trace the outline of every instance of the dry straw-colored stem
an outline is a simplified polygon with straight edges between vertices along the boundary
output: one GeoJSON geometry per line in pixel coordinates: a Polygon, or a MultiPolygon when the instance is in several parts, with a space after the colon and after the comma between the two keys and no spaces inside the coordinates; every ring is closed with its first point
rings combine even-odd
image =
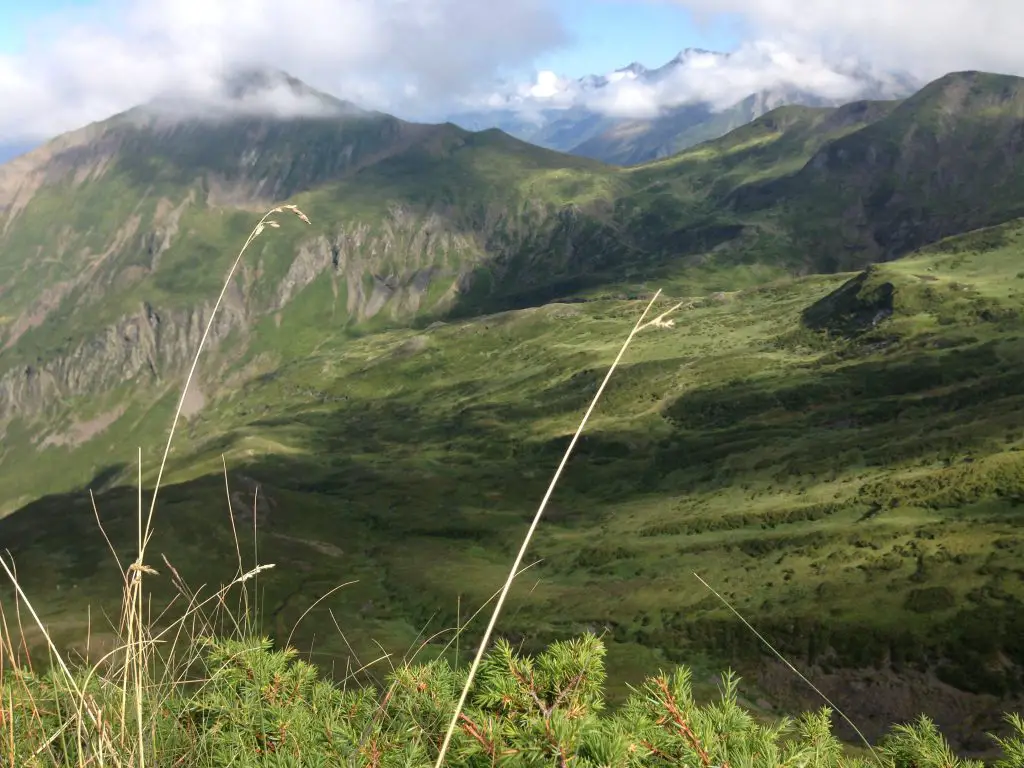
{"type": "Polygon", "coordinates": [[[649,327],[671,327],[671,321],[666,318],[682,304],[677,304],[654,319],[645,324],[644,319],[660,295],[659,289],[648,304],[625,340],[580,422],[553,476],[522,543],[499,597],[478,648],[456,707],[453,713],[434,767],[442,766],[467,698],[501,611],[526,552],[550,499],[575,446],[611,377],[637,333],[649,327]]]}
{"type": "Polygon", "coordinates": [[[746,619],[732,604],[701,577],[697,573],[693,573],[694,577],[698,580],[720,601],[781,661],[798,677],[805,683],[848,723],[865,745],[877,762],[882,766],[882,761],[868,740],[854,722],[802,673],[757,630],[746,619]]]}
{"type": "MultiPolygon", "coordinates": [[[[74,676],[58,650],[45,626],[21,587],[15,575],[4,559],[0,557],[0,565],[12,583],[20,600],[24,602],[30,614],[43,636],[52,654],[79,702],[79,709],[84,711],[95,728],[100,738],[100,748],[108,748],[117,765],[120,765],[106,731],[101,725],[102,715],[93,704],[82,688],[77,683],[74,676]]],[[[79,720],[81,725],[81,716],[79,720]]]]}
{"type": "MultiPolygon", "coordinates": [[[[152,536],[152,525],[158,494],[184,403],[214,323],[228,289],[247,249],[266,227],[278,228],[280,224],[270,216],[288,212],[309,225],[309,219],[296,205],[289,204],[273,207],[262,216],[235,257],[205,327],[176,407],[153,489],[148,512],[144,520],[142,457],[140,448],[138,458],[138,535],[136,560],[127,567],[123,566],[102,525],[94,501],[93,508],[97,522],[123,576],[124,584],[121,623],[121,631],[125,641],[120,648],[125,654],[123,670],[120,720],[122,737],[126,733],[129,687],[133,689],[134,716],[136,727],[135,761],[140,768],[146,762],[143,702],[143,688],[147,683],[150,653],[161,635],[150,636],[143,598],[143,574],[156,574],[155,570],[145,564],[146,550],[152,536]]],[[[103,718],[85,691],[78,686],[69,668],[18,581],[16,574],[1,558],[0,563],[20,598],[24,602],[79,702],[78,735],[81,741],[84,720],[81,716],[83,710],[97,731],[100,749],[108,752],[117,765],[121,765],[103,722],[103,718]]],[[[239,573],[230,586],[242,583],[255,576],[262,568],[257,568],[243,575],[239,556],[239,573]]],[[[182,621],[201,607],[200,603],[191,605],[182,621]]]]}
{"type": "Polygon", "coordinates": [[[266,212],[253,229],[237,255],[228,273],[216,302],[212,310],[193,360],[176,408],[155,482],[145,529],[147,537],[142,540],[145,545],[151,530],[151,525],[158,493],[165,469],[175,433],[189,388],[193,380],[198,363],[211,331],[218,312],[235,273],[247,249],[267,227],[278,228],[279,224],[269,217],[286,211],[292,213],[309,225],[309,218],[295,205],[289,204],[275,207],[266,212]]]}

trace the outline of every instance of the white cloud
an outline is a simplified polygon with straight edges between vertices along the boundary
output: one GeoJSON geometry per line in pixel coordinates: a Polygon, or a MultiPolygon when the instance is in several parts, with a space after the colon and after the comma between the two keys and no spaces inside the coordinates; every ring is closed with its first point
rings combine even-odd
{"type": "Polygon", "coordinates": [[[1021,31],[1024,27],[1024,4],[1018,0],[661,0],[679,4],[705,17],[738,16],[747,30],[754,36],[775,40],[790,48],[819,51],[830,56],[858,55],[882,67],[901,68],[927,80],[952,71],[976,69],[1024,75],[1024,48],[1021,44],[1021,31]]]}
{"type": "Polygon", "coordinates": [[[528,95],[535,98],[552,98],[565,88],[566,82],[552,71],[542,71],[537,74],[536,82],[528,88],[528,95]]]}
{"type": "Polygon", "coordinates": [[[666,109],[686,104],[705,103],[716,109],[723,109],[754,93],[772,89],[800,90],[831,102],[863,97],[870,87],[872,96],[885,95],[885,74],[862,67],[856,72],[850,62],[831,62],[804,46],[789,49],[777,43],[763,40],[743,44],[728,54],[689,50],[661,68],[644,72],[613,72],[597,80],[565,80],[550,72],[539,72],[535,83],[510,89],[503,94],[489,93],[475,103],[493,106],[498,105],[529,113],[544,109],[560,109],[572,106],[584,107],[612,117],[631,118],[651,118],[666,109]]]}
{"type": "Polygon", "coordinates": [[[723,108],[750,94],[769,89],[789,88],[802,90],[826,99],[843,99],[856,98],[865,83],[840,70],[837,66],[814,55],[798,55],[773,43],[762,41],[743,45],[726,58],[715,59],[707,55],[699,55],[674,70],[661,86],[662,101],[673,102],[706,101],[716,108],[723,108]]]}
{"type": "Polygon", "coordinates": [[[506,0],[500,3],[467,0],[319,0],[290,3],[279,0],[115,0],[103,13],[80,18],[39,20],[33,43],[20,55],[0,57],[0,143],[45,137],[103,118],[168,91],[208,94],[225,68],[241,64],[259,64],[283,69],[323,90],[366,107],[387,109],[400,104],[406,114],[436,103],[440,99],[492,80],[501,68],[523,65],[541,52],[566,41],[563,28],[545,0],[506,0]]]}
{"type": "Polygon", "coordinates": [[[674,3],[692,12],[698,22],[725,22],[745,41],[726,58],[712,54],[692,53],[686,60],[662,73],[664,77],[612,78],[600,89],[578,82],[565,83],[561,90],[543,96],[513,88],[475,100],[478,105],[488,101],[532,113],[542,109],[584,106],[614,117],[646,118],[680,104],[706,102],[721,109],[759,90],[786,88],[812,93],[826,100],[842,100],[868,95],[896,96],[905,93],[907,86],[922,83],[952,71],[976,69],[1024,75],[1024,46],[1020,43],[1024,24],[1024,3],[1020,0],[632,0],[636,3],[674,3]],[[913,76],[906,81],[891,75],[895,71],[913,76]],[[867,80],[874,90],[863,91],[867,80]]]}
{"type": "Polygon", "coordinates": [[[584,105],[593,110],[612,117],[640,118],[655,117],[664,106],[657,88],[641,83],[620,80],[610,84],[599,91],[588,94],[579,100],[584,105]]]}
{"type": "MultiPolygon", "coordinates": [[[[1019,40],[1024,24],[1024,3],[1019,0],[633,0],[677,3],[704,19],[729,18],[748,40],[728,57],[697,53],[657,76],[614,75],[603,87],[568,80],[553,72],[540,72],[534,81],[494,87],[498,73],[527,65],[538,53],[567,42],[550,0],[309,0],[299,4],[270,0],[98,0],[109,4],[86,15],[41,18],[22,54],[0,58],[0,144],[35,140],[102,118],[170,90],[209,94],[226,66],[251,62],[284,69],[314,86],[360,105],[427,119],[440,119],[454,100],[468,108],[513,109],[528,117],[545,109],[584,106],[612,116],[649,117],[668,107],[702,100],[722,108],[760,89],[782,87],[809,91],[831,100],[857,97],[860,62],[871,62],[873,75],[895,67],[927,80],[952,70],[981,69],[1024,74],[1024,49],[1019,40]]],[[[283,92],[274,95],[270,109],[289,112],[310,108],[283,92]]]]}

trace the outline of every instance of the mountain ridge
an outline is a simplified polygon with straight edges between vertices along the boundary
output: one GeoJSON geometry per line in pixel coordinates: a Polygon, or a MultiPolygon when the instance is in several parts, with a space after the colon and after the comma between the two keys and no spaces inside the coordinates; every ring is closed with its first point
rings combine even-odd
{"type": "Polygon", "coordinates": [[[509,614],[508,630],[532,644],[590,627],[607,627],[619,665],[633,669],[692,652],[742,658],[746,674],[758,675],[757,642],[678,574],[701,571],[783,647],[851,695],[858,715],[884,709],[886,725],[914,704],[957,726],[966,710],[985,718],[994,696],[1016,701],[1024,687],[1024,659],[1019,644],[1019,538],[1011,525],[1020,488],[1020,262],[1024,195],[1024,79],[953,72],[906,101],[859,101],[839,107],[782,106],[719,138],[630,169],[545,150],[493,129],[472,134],[452,124],[413,124],[385,115],[164,120],[131,112],[82,129],[0,168],[0,480],[0,533],[28,579],[51,595],[48,616],[67,617],[88,598],[111,599],[97,579],[107,555],[84,490],[114,488],[97,499],[105,522],[131,520],[141,442],[144,485],[150,484],[187,369],[229,265],[263,207],[292,201],[314,222],[283,219],[253,242],[232,283],[188,394],[159,513],[160,550],[210,584],[233,555],[228,518],[212,523],[228,482],[248,507],[231,497],[230,515],[260,526],[260,546],[284,574],[268,585],[277,637],[348,568],[362,581],[342,603],[361,635],[406,648],[436,610],[455,623],[454,606],[485,600],[507,574],[507,542],[516,537],[642,303],[658,287],[679,315],[637,338],[579,446],[537,545],[542,581],[509,614]],[[906,698],[878,704],[895,680],[906,683],[906,698]]]}
{"type": "Polygon", "coordinates": [[[780,200],[804,199],[790,219],[794,231],[802,229],[799,221],[809,216],[825,216],[843,226],[827,233],[823,229],[805,240],[806,247],[822,251],[841,247],[863,251],[855,263],[862,267],[875,260],[887,260],[925,244],[964,231],[994,225],[1021,215],[1022,178],[1014,160],[1024,147],[1024,80],[1018,77],[969,71],[944,75],[892,109],[885,117],[820,148],[805,166],[791,176],[738,190],[729,204],[741,212],[776,207],[780,200]],[[822,196],[822,189],[842,189],[840,195],[822,196]]]}
{"type": "MultiPolygon", "coordinates": [[[[821,196],[796,204],[801,212],[779,219],[771,210],[788,197],[806,198],[803,190],[832,180],[813,181],[822,174],[846,173],[833,159],[848,151],[841,148],[928,106],[931,92],[957,90],[969,73],[947,76],[905,103],[859,102],[839,108],[781,108],[708,146],[723,148],[712,179],[672,191],[700,168],[689,160],[708,151],[700,147],[623,176],[607,166],[535,148],[495,129],[473,134],[451,124],[415,124],[377,113],[347,111],[344,115],[292,118],[240,116],[225,120],[177,119],[168,123],[141,107],[65,135],[0,168],[0,213],[8,250],[40,233],[34,229],[19,237],[18,220],[36,191],[68,187],[63,194],[95,184],[107,173],[129,188],[144,190],[156,230],[145,235],[135,214],[118,224],[118,213],[107,214],[115,239],[106,249],[130,249],[146,237],[151,267],[137,266],[127,273],[140,275],[158,266],[185,210],[196,206],[237,210],[265,208],[297,194],[341,184],[325,201],[354,183],[381,213],[397,205],[417,207],[418,194],[388,202],[387,196],[400,189],[405,174],[439,174],[425,201],[431,229],[472,257],[465,268],[456,268],[443,294],[451,299],[460,291],[480,292],[469,285],[480,264],[498,262],[484,255],[496,248],[532,248],[529,238],[516,245],[515,225],[497,240],[489,233],[482,241],[456,233],[481,226],[496,233],[513,224],[500,209],[513,201],[523,219],[552,230],[545,236],[577,238],[593,259],[597,242],[606,254],[591,264],[568,261],[563,268],[582,278],[603,260],[614,271],[644,251],[659,261],[698,252],[707,245],[716,246],[727,263],[749,238],[761,243],[778,219],[801,247],[801,220],[821,196]],[[566,178],[570,198],[590,187],[596,197],[560,210],[558,198],[544,202],[508,189],[511,194],[483,191],[504,178],[484,169],[498,157],[516,178],[566,178]],[[636,187],[636,179],[668,173],[670,168],[688,169],[681,181],[671,181],[657,200],[682,212],[656,221],[647,214],[636,220],[615,211],[615,198],[645,200],[645,182],[636,187]],[[749,174],[748,157],[765,170],[781,168],[784,155],[805,164],[775,178],[737,177],[725,169],[737,162],[749,174]],[[708,204],[724,206],[703,223],[685,210],[708,204]],[[460,202],[449,197],[466,184],[482,184],[480,194],[460,202]],[[717,190],[732,178],[738,182],[722,198],[717,190]],[[779,156],[770,149],[773,136],[783,136],[779,156]],[[753,141],[751,149],[737,153],[727,147],[753,141]],[[572,210],[589,211],[581,220],[572,210]],[[467,166],[453,160],[472,157],[467,166]]],[[[17,288],[0,293],[0,309],[10,319],[0,327],[3,349],[10,349],[26,334],[33,335],[59,303],[84,286],[85,272],[37,295],[31,292],[16,300],[17,288]]],[[[520,281],[537,282],[510,251],[502,267],[484,282],[506,292],[520,281]]],[[[867,249],[868,259],[920,245],[933,235],[922,235],[883,247],[859,236],[841,247],[867,249]]],[[[350,282],[350,311],[366,302],[375,307],[380,300],[350,282]]],[[[346,240],[325,232],[317,251],[332,254],[346,240]]],[[[419,266],[406,276],[389,278],[393,285],[417,283],[419,266]]],[[[937,228],[935,237],[953,233],[962,224],[937,228]]],[[[119,270],[100,255],[95,268],[119,270]]],[[[68,204],[67,211],[81,209],[92,196],[68,204]]],[[[12,278],[26,269],[9,263],[6,273],[12,278]]],[[[867,190],[862,198],[878,203],[878,191],[867,190]]],[[[92,229],[81,214],[76,227],[92,229]]],[[[832,210],[826,219],[843,218],[840,211],[832,210]]],[[[411,222],[406,214],[387,214],[402,221],[411,222]]],[[[1017,82],[1012,78],[996,79],[1002,86],[1017,82]]],[[[865,256],[849,263],[862,267],[865,256]]],[[[843,268],[839,261],[822,269],[843,268]]],[[[1004,214],[1012,219],[1016,207],[1004,214]]],[[[822,244],[810,241],[812,251],[822,244]]]]}
{"type": "Polygon", "coordinates": [[[773,48],[755,49],[726,53],[688,48],[660,67],[648,68],[636,62],[605,75],[588,75],[571,81],[545,72],[532,88],[509,89],[499,98],[492,97],[487,109],[453,114],[450,119],[473,130],[495,125],[515,136],[548,148],[598,159],[618,165],[632,165],[665,157],[704,141],[715,138],[775,108],[784,105],[837,106],[855,100],[894,100],[907,96],[923,84],[904,72],[879,73],[860,63],[812,64],[828,74],[822,78],[829,84],[823,92],[789,81],[794,77],[788,55],[773,48]],[[656,98],[654,114],[632,115],[607,108],[615,103],[615,96],[602,94],[634,83],[645,99],[656,98]],[[754,76],[754,80],[775,80],[747,94],[737,92],[724,75],[725,92],[734,94],[725,97],[715,78],[732,66],[742,67],[747,74],[768,71],[775,74],[754,76]]]}

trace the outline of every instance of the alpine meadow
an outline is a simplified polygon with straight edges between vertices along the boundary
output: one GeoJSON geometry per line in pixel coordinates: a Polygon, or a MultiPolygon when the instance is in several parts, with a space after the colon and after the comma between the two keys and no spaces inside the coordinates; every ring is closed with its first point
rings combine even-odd
{"type": "Polygon", "coordinates": [[[971,71],[948,74],[901,100],[858,101],[836,107],[781,106],[710,141],[627,168],[533,146],[500,131],[408,122],[334,98],[282,73],[248,72],[241,90],[279,83],[318,106],[315,114],[284,118],[156,100],[61,136],[0,166],[0,582],[0,766],[663,766],[1024,767],[1024,658],[1024,78],[971,71]],[[484,631],[524,537],[568,448],[572,448],[493,629],[484,631]],[[600,393],[578,442],[572,437],[600,393]]]}

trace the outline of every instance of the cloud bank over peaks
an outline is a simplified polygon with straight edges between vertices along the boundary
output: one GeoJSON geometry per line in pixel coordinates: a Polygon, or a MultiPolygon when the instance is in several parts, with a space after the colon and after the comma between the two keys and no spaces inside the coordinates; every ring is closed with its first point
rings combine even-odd
{"type": "Polygon", "coordinates": [[[183,86],[171,87],[140,107],[139,114],[167,118],[201,118],[210,120],[256,115],[286,119],[302,117],[333,117],[367,115],[371,113],[350,102],[344,101],[310,87],[300,80],[283,71],[258,67],[237,67],[183,86]]]}
{"type": "Polygon", "coordinates": [[[828,61],[816,54],[798,55],[773,42],[759,41],[743,45],[729,54],[698,49],[686,49],[664,65],[651,70],[636,62],[605,75],[568,79],[549,71],[538,72],[532,83],[511,84],[498,91],[467,99],[465,108],[510,110],[527,114],[552,109],[581,108],[618,118],[651,118],[670,108],[703,102],[718,110],[728,108],[749,95],[766,91],[801,92],[818,98],[825,102],[838,102],[866,98],[882,99],[903,97],[921,85],[920,81],[907,74],[881,71],[855,59],[828,61]]]}
{"type": "MultiPolygon", "coordinates": [[[[1024,52],[1020,31],[1024,26],[1024,4],[1018,0],[660,0],[675,3],[706,22],[721,19],[739,19],[747,39],[768,39],[785,42],[792,48],[798,46],[833,52],[855,53],[887,69],[906,69],[926,82],[954,71],[975,70],[1024,75],[1024,52]]],[[[651,0],[631,0],[637,4],[651,0]]]]}
{"type": "MultiPolygon", "coordinates": [[[[280,68],[318,88],[365,107],[410,115],[460,94],[489,86],[497,72],[518,69],[568,39],[562,22],[548,0],[509,0],[499,3],[458,0],[307,0],[298,4],[271,0],[95,0],[93,4],[63,8],[59,14],[39,14],[20,49],[0,56],[0,145],[41,140],[157,99],[204,100],[215,94],[223,73],[254,62],[280,68]]],[[[297,108],[287,90],[276,88],[256,99],[241,99],[253,105],[268,97],[277,108],[297,108]]]]}

